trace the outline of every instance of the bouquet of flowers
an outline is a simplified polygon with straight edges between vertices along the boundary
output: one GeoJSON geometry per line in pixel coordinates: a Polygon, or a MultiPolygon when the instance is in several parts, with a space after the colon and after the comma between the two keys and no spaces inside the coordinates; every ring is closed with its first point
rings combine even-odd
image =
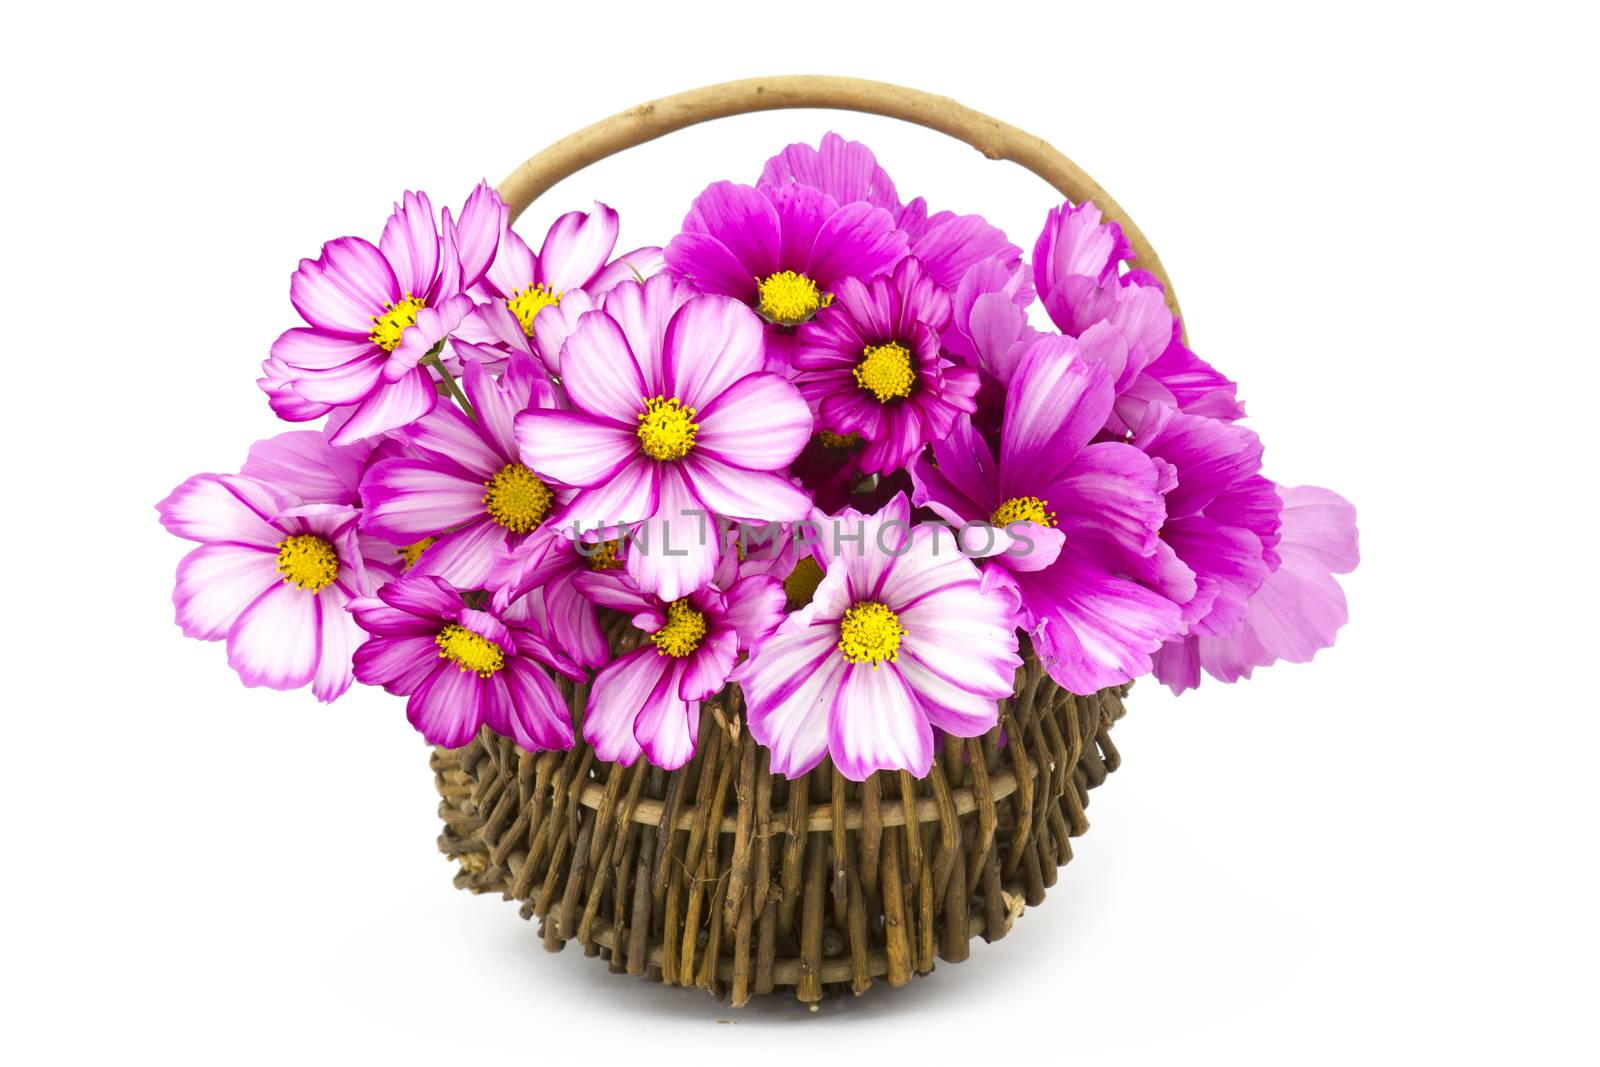
{"type": "Polygon", "coordinates": [[[529,752],[569,748],[580,734],[601,760],[676,769],[694,756],[703,703],[731,685],[742,691],[748,729],[778,775],[798,776],[826,757],[852,781],[882,769],[927,773],[939,734],[973,738],[994,728],[1024,655],[1034,655],[1056,685],[1086,695],[1151,673],[1174,690],[1240,679],[1277,660],[1304,661],[1332,642],[1347,613],[1336,576],[1358,562],[1354,509],[1332,491],[1269,481],[1233,382],[1190,350],[1158,280],[1138,268],[1121,230],[1087,201],[1050,210],[1029,255],[985,219],[905,201],[867,147],[832,134],[773,155],[753,184],[714,181],[663,245],[616,253],[619,215],[605,204],[559,217],[534,252],[487,183],[474,188],[457,213],[406,192],[376,240],[340,236],[293,272],[289,299],[303,321],[273,342],[258,384],[282,420],[318,424],[255,443],[238,474],[196,474],[157,506],[169,531],[199,544],[179,565],[173,602],[184,635],[221,643],[243,683],[337,699],[355,679],[405,698],[409,721],[433,745],[463,747],[485,727],[529,752]],[[589,682],[574,708],[555,679],[589,682]]]}

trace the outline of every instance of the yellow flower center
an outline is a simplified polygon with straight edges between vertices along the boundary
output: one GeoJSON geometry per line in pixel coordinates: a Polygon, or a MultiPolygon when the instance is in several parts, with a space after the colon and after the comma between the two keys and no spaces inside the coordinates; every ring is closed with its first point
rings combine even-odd
{"type": "Polygon", "coordinates": [[[458,624],[452,623],[446,625],[436,636],[435,641],[440,649],[439,657],[454,662],[463,673],[470,671],[486,679],[504,667],[505,655],[503,649],[494,642],[458,624]]]}
{"type": "Polygon", "coordinates": [[[334,582],[338,574],[339,560],[333,547],[326,539],[310,534],[292,535],[278,544],[277,570],[284,575],[283,581],[315,594],[334,582]]]}
{"type": "Polygon", "coordinates": [[[882,603],[863,600],[846,611],[840,626],[841,639],[838,646],[847,662],[855,664],[869,663],[875,670],[883,661],[896,662],[901,639],[907,632],[901,625],[898,615],[882,603]]]}
{"type": "Polygon", "coordinates": [[[541,283],[536,283],[515,292],[507,301],[508,308],[517,319],[526,335],[530,338],[534,336],[534,320],[539,311],[546,307],[559,305],[562,298],[562,292],[553,290],[541,283]]]}
{"type": "Polygon", "coordinates": [[[696,409],[684,407],[676,397],[657,396],[653,398],[643,398],[647,409],[637,416],[639,423],[637,434],[644,454],[661,461],[681,459],[692,449],[699,425],[691,420],[696,409]]]}
{"type": "Polygon", "coordinates": [[[685,598],[673,602],[667,607],[666,622],[663,627],[650,636],[658,650],[658,654],[682,658],[688,656],[698,648],[707,631],[704,615],[691,606],[685,598]]]}
{"type": "Polygon", "coordinates": [[[407,570],[413,567],[422,553],[435,542],[436,538],[429,536],[399,549],[399,554],[407,570]]]}
{"type": "Polygon", "coordinates": [[[778,272],[758,281],[758,311],[771,322],[786,325],[794,325],[807,321],[827,302],[819,292],[816,283],[805,275],[789,270],[778,272]]]}
{"type": "Polygon", "coordinates": [[[600,543],[588,558],[590,570],[599,572],[621,570],[624,564],[617,558],[618,540],[608,540],[600,543]]]}
{"type": "Polygon", "coordinates": [[[1004,528],[1013,523],[1030,522],[1049,527],[1056,526],[1055,513],[1047,510],[1048,501],[1033,496],[1009,498],[994,511],[990,522],[994,527],[1004,528]]]}
{"type": "Polygon", "coordinates": [[[818,437],[824,447],[830,449],[846,450],[853,449],[861,443],[861,437],[859,433],[838,434],[827,430],[819,431],[818,437]]]}
{"type": "Polygon", "coordinates": [[[416,323],[418,313],[425,305],[425,301],[408,294],[396,304],[386,304],[384,312],[380,315],[372,317],[374,327],[368,338],[385,352],[393,352],[401,342],[404,331],[416,323]]]}
{"type": "Polygon", "coordinates": [[[863,359],[852,371],[860,387],[871,392],[880,403],[909,396],[916,378],[910,351],[895,341],[869,347],[863,351],[863,359]]]}
{"type": "Polygon", "coordinates": [[[822,569],[813,557],[805,556],[796,565],[782,584],[786,595],[786,610],[794,611],[810,602],[824,576],[822,569]]]}
{"type": "Polygon", "coordinates": [[[506,465],[486,483],[487,489],[483,501],[486,510],[492,520],[503,527],[517,533],[524,533],[538,526],[548,513],[553,500],[553,493],[530,469],[518,462],[506,465]]]}

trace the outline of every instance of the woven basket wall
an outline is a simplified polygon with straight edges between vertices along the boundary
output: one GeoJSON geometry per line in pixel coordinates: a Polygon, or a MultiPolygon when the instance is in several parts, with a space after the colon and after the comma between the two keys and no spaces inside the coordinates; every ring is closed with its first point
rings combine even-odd
{"type": "MultiPolygon", "coordinates": [[[[1053,685],[1030,653],[1018,673],[1015,697],[1000,704],[1000,725],[980,739],[946,738],[927,777],[881,772],[860,783],[848,782],[827,761],[793,782],[768,772],[769,754],[742,729],[740,693],[733,686],[705,704],[695,759],[671,773],[638,761],[631,769],[598,760],[581,738],[571,751],[531,754],[487,732],[460,750],[435,749],[432,760],[445,828],[439,848],[461,864],[456,886],[521,901],[523,917],[537,917],[545,948],[558,952],[570,939],[617,971],[704,990],[741,1006],[753,995],[789,989],[810,1004],[845,989],[862,994],[879,978],[895,987],[934,969],[935,958],[961,962],[975,936],[990,942],[1006,935],[1025,905],[1038,905],[1072,854],[1070,839],[1085,833],[1087,796],[1119,762],[1107,731],[1122,714],[1126,686],[1081,698],[1053,685]]],[[[565,683],[579,722],[588,686],[565,683]]]]}

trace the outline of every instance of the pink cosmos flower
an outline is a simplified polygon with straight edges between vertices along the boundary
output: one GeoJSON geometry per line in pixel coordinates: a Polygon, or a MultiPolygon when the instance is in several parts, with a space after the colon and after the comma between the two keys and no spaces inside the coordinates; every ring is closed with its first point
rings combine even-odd
{"type": "Polygon", "coordinates": [[[626,530],[637,548],[626,553],[627,572],[640,589],[669,601],[679,599],[711,580],[720,550],[713,517],[759,522],[797,520],[807,514],[811,499],[780,473],[810,438],[812,414],[793,385],[763,369],[761,321],[739,302],[722,296],[700,295],[666,275],[644,283],[624,282],[606,295],[604,309],[585,314],[562,351],[563,380],[573,411],[533,409],[516,417],[516,434],[524,464],[540,475],[581,491],[549,521],[559,529],[626,530]]]}
{"type": "MultiPolygon", "coordinates": [[[[772,750],[772,771],[794,777],[814,767],[828,753],[844,776],[861,781],[876,770],[907,770],[919,776],[927,774],[934,752],[933,728],[964,738],[981,735],[997,723],[997,700],[1011,694],[1019,657],[1015,621],[1003,598],[984,591],[977,568],[939,527],[910,525],[910,507],[902,494],[871,516],[847,508],[838,518],[851,542],[824,536],[825,574],[807,605],[794,612],[735,674],[745,692],[751,736],[772,750]]],[[[819,515],[818,520],[831,528],[833,520],[819,515]]]]}
{"type": "Polygon", "coordinates": [[[493,604],[498,612],[516,605],[546,621],[545,629],[566,654],[582,666],[600,668],[611,660],[611,650],[598,620],[595,604],[574,581],[581,573],[621,571],[625,564],[619,553],[624,551],[615,540],[581,542],[558,531],[546,529],[515,544],[508,541],[504,549],[496,550],[495,566],[489,584],[495,590],[493,604]]]}
{"type": "Polygon", "coordinates": [[[939,338],[950,322],[950,299],[911,256],[898,263],[891,276],[880,276],[868,282],[846,277],[835,289],[835,300],[800,330],[793,360],[796,384],[817,413],[819,426],[838,436],[858,435],[866,444],[857,461],[865,473],[886,473],[904,467],[927,442],[948,435],[960,412],[973,413],[979,378],[973,370],[942,357],[939,338]]]}
{"type": "Polygon", "coordinates": [[[309,326],[287,330],[274,342],[261,384],[281,418],[314,418],[326,408],[355,406],[335,437],[335,444],[345,444],[402,426],[431,411],[437,398],[432,372],[418,362],[458,327],[473,305],[463,291],[477,282],[493,257],[505,208],[485,183],[468,198],[458,225],[447,209],[439,220],[425,194],[407,192],[387,222],[377,246],[355,236],[328,241],[317,260],[303,260],[291,280],[291,301],[309,326]]]}
{"type": "Polygon", "coordinates": [[[558,403],[551,383],[529,356],[516,355],[505,377],[495,380],[480,363],[468,362],[462,381],[475,417],[470,419],[452,405],[442,405],[396,433],[417,454],[376,461],[361,481],[362,529],[401,546],[428,541],[411,568],[413,574],[437,574],[462,590],[485,587],[496,566],[496,554],[526,539],[572,493],[550,487],[522,462],[513,430],[514,419],[529,406],[552,408],[558,403]]]}
{"type": "Polygon", "coordinates": [[[620,573],[588,572],[577,575],[575,582],[596,604],[629,615],[634,626],[650,635],[646,642],[602,669],[593,682],[582,732],[600,759],[630,765],[643,753],[652,765],[672,770],[685,764],[694,754],[700,722],[701,702],[724,687],[740,654],[756,648],[783,619],[784,590],[777,578],[765,575],[738,577],[736,557],[729,556],[720,570],[723,583],[714,582],[671,602],[642,593],[620,573]]]}
{"type": "Polygon", "coordinates": [[[793,328],[811,319],[824,306],[839,283],[847,277],[869,278],[892,268],[906,253],[907,241],[889,213],[864,201],[843,204],[811,186],[793,184],[759,189],[724,181],[712,184],[695,201],[679,233],[664,250],[667,267],[705,292],[730,296],[755,309],[767,323],[768,368],[783,372],[793,343],[793,328]]]}
{"type": "Polygon", "coordinates": [[[1331,646],[1348,617],[1344,594],[1334,575],[1351,572],[1360,561],[1355,509],[1338,494],[1316,487],[1278,488],[1281,505],[1281,532],[1271,559],[1273,568],[1247,601],[1242,619],[1232,631],[1218,636],[1195,635],[1166,643],[1154,658],[1155,676],[1177,694],[1199,685],[1201,670],[1227,684],[1252,675],[1253,669],[1280,661],[1309,662],[1318,651],[1331,646]]]}
{"type": "Polygon", "coordinates": [[[570,748],[574,737],[565,699],[544,667],[548,665],[577,680],[584,673],[551,648],[543,636],[526,627],[509,625],[493,612],[470,607],[459,592],[437,576],[409,576],[382,586],[375,597],[358,598],[349,605],[356,623],[371,636],[354,653],[355,676],[365,684],[379,685],[392,694],[409,696],[407,718],[429,743],[455,749],[470,742],[483,724],[529,751],[570,748]]]}
{"type": "Polygon", "coordinates": [[[1108,361],[1118,399],[1107,428],[1119,433],[1136,430],[1147,406],[1161,403],[1188,413],[1229,421],[1243,417],[1244,411],[1236,399],[1236,386],[1181,343],[1181,326],[1166,306],[1161,284],[1145,271],[1118,272],[1133,253],[1117,223],[1101,223],[1101,212],[1089,201],[1075,206],[1066,203],[1050,211],[1033,253],[1034,283],[1054,324],[1066,335],[1082,339],[1093,327],[1108,325],[1120,336],[1120,344],[1100,347],[1100,357],[1108,361]]]}
{"type": "MultiPolygon", "coordinates": [[[[157,506],[162,524],[174,535],[201,543],[180,562],[173,599],[178,624],[186,636],[208,641],[226,641],[228,661],[246,686],[290,690],[310,684],[317,699],[328,703],[344,693],[351,683],[351,656],[361,636],[345,609],[353,598],[369,593],[376,578],[387,570],[364,553],[356,533],[357,510],[345,504],[311,502],[257,478],[240,475],[199,474],[185,481],[157,506]]],[[[309,475],[302,484],[323,480],[332,495],[344,495],[336,486],[344,471],[328,469],[317,456],[293,456],[296,446],[270,449],[265,441],[252,449],[252,465],[309,475]]]]}
{"type": "Polygon", "coordinates": [[[1035,345],[1022,361],[1006,395],[998,463],[987,442],[964,420],[913,466],[914,500],[963,530],[966,550],[985,558],[985,588],[1009,591],[1048,671],[1059,684],[1075,693],[1089,694],[1148,672],[1152,652],[1184,630],[1180,605],[1195,596],[1194,576],[1158,536],[1167,515],[1160,489],[1161,468],[1137,448],[1118,442],[1090,443],[1108,418],[1115,398],[1105,363],[1083,359],[1070,339],[1056,338],[1053,345],[1035,345]],[[1146,588],[1124,575],[1159,567],[1174,599],[1146,588]]]}
{"type": "Polygon", "coordinates": [[[620,281],[645,279],[661,270],[663,261],[660,247],[641,247],[610,261],[619,230],[617,212],[596,201],[592,214],[574,211],[561,216],[549,229],[538,254],[502,219],[497,252],[477,288],[487,302],[477,306],[462,325],[457,335],[469,342],[525,353],[539,359],[552,374],[560,374],[559,351],[578,316],[596,307],[596,300],[620,281]]]}

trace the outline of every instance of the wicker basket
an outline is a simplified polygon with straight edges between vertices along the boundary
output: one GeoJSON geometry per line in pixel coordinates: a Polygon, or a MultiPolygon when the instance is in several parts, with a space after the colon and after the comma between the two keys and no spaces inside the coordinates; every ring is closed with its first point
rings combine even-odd
{"type": "MultiPolygon", "coordinates": [[[[1085,832],[1087,795],[1119,762],[1107,732],[1122,713],[1126,686],[1083,698],[1054,686],[1025,642],[1014,696],[1000,703],[998,726],[980,739],[946,738],[927,777],[878,772],[859,784],[844,779],[827,761],[793,782],[769,772],[769,756],[742,727],[742,695],[734,685],[706,702],[694,759],[671,773],[639,762],[629,769],[599,760],[581,739],[571,751],[531,754],[487,732],[460,750],[436,749],[432,758],[445,828],[439,848],[461,864],[456,886],[519,900],[525,917],[538,917],[545,948],[556,952],[573,939],[616,971],[731,996],[734,1004],[787,987],[804,1003],[847,989],[860,995],[880,977],[893,986],[968,955],[971,938],[1003,938],[1026,905],[1038,905],[1071,855],[1070,839],[1085,832]]],[[[800,107],[858,110],[899,118],[964,139],[989,157],[1021,162],[1074,201],[1091,198],[1123,227],[1143,267],[1167,283],[1160,261],[1125,214],[1084,172],[1039,139],[942,98],[880,83],[806,76],[729,82],[643,105],[569,136],[528,161],[499,187],[514,217],[552,184],[600,158],[691,124],[743,112],[800,107]]],[[[618,653],[636,646],[640,634],[619,617],[608,628],[618,653]]],[[[575,723],[581,722],[589,686],[564,682],[575,723]]]]}

